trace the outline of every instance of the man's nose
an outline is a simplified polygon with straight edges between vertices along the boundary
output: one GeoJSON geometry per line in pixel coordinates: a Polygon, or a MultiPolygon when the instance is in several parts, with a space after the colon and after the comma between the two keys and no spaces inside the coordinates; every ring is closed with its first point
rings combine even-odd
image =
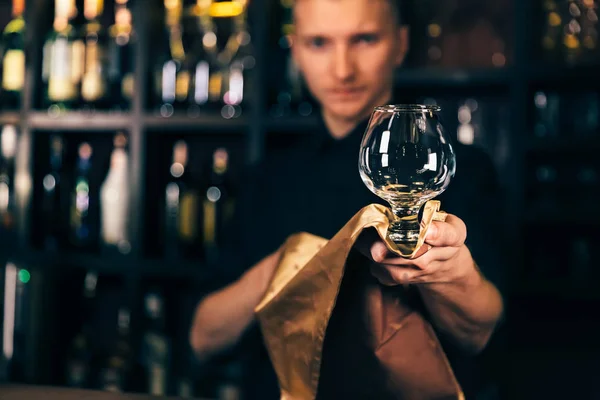
{"type": "Polygon", "coordinates": [[[352,78],[355,72],[353,57],[348,46],[338,46],[335,53],[334,62],[334,72],[337,79],[342,80],[348,80],[352,78]]]}

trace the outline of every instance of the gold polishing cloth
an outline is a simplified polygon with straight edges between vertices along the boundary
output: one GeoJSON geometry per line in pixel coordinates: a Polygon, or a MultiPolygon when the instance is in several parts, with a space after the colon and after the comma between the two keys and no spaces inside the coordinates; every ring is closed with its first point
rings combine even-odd
{"type": "Polygon", "coordinates": [[[464,396],[434,331],[419,309],[418,293],[410,288],[398,287],[383,287],[369,272],[370,261],[352,248],[363,230],[374,228],[390,250],[403,257],[415,257],[423,243],[428,228],[432,220],[444,220],[447,215],[439,210],[440,202],[432,200],[424,206],[419,240],[415,249],[402,249],[386,237],[389,221],[393,216],[387,207],[375,204],[363,208],[330,240],[305,233],[290,236],[284,245],[280,262],[264,298],[255,309],[270,358],[278,378],[282,399],[326,399],[333,398],[356,399],[463,399],[464,396]]]}

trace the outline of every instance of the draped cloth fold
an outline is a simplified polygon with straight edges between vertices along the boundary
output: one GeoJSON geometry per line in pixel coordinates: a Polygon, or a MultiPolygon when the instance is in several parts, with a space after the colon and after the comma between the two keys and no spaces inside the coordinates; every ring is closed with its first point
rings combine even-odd
{"type": "Polygon", "coordinates": [[[439,210],[440,202],[431,200],[424,206],[419,241],[415,249],[401,249],[386,237],[392,211],[384,206],[373,204],[362,209],[330,240],[305,233],[300,233],[289,237],[284,246],[277,270],[264,297],[255,310],[270,358],[276,372],[281,392],[281,399],[453,399],[464,399],[463,394],[433,329],[420,310],[418,293],[410,288],[381,286],[369,272],[369,260],[354,250],[354,244],[362,232],[373,228],[393,252],[404,257],[414,257],[423,244],[427,229],[433,220],[444,220],[445,214],[439,210]]]}

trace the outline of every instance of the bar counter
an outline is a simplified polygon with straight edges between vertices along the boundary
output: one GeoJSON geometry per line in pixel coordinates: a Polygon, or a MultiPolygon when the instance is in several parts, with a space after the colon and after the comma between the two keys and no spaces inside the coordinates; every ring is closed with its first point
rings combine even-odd
{"type": "MultiPolygon", "coordinates": [[[[50,400],[146,400],[167,399],[179,399],[176,397],[160,397],[141,394],[125,393],[116,393],[104,391],[84,390],[61,387],[55,387],[26,385],[0,384],[0,400],[33,400],[37,399],[50,400]]],[[[195,400],[209,400],[203,399],[195,398],[195,400]]]]}

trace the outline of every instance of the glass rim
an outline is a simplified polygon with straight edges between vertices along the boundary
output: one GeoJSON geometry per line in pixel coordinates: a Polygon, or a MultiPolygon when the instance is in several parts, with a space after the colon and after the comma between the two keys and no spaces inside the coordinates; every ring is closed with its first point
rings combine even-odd
{"type": "Polygon", "coordinates": [[[414,104],[389,104],[375,107],[374,110],[376,112],[437,112],[441,111],[441,107],[436,105],[414,104]]]}

